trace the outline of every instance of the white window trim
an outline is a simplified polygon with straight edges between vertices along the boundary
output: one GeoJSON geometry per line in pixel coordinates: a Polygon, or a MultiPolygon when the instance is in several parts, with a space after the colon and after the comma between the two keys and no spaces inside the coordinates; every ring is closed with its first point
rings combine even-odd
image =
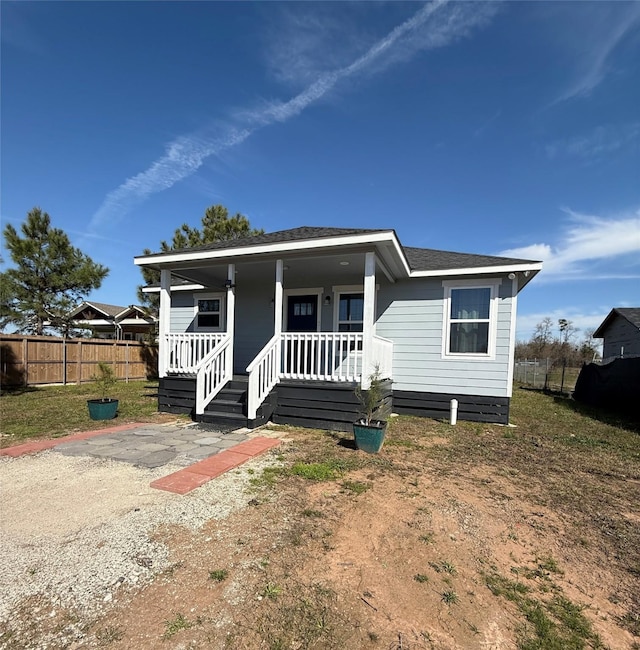
{"type": "Polygon", "coordinates": [[[194,305],[194,332],[224,332],[226,324],[225,317],[225,294],[217,292],[208,292],[204,293],[193,293],[194,305]],[[214,299],[220,299],[220,323],[219,327],[198,327],[198,300],[212,300],[214,299]]]}
{"type": "MultiPolygon", "coordinates": [[[[336,285],[332,286],[333,298],[333,331],[338,333],[339,317],[339,305],[340,295],[344,293],[348,294],[355,293],[364,293],[364,284],[354,285],[336,285]]],[[[376,300],[374,303],[374,316],[377,312],[376,310],[377,304],[377,292],[379,289],[380,285],[376,283],[376,300]]]]}
{"type": "Polygon", "coordinates": [[[315,287],[317,288],[295,289],[284,289],[283,312],[282,317],[283,327],[283,331],[288,332],[288,300],[290,296],[309,295],[316,295],[316,311],[317,315],[316,332],[321,332],[321,299],[324,292],[324,287],[315,287]]]}
{"type": "Polygon", "coordinates": [[[496,354],[497,325],[499,290],[502,279],[492,280],[468,280],[442,281],[444,291],[443,310],[442,343],[441,355],[443,359],[451,359],[471,361],[478,361],[495,360],[496,354]],[[451,293],[453,289],[490,288],[488,342],[488,353],[449,353],[450,333],[451,293]]]}

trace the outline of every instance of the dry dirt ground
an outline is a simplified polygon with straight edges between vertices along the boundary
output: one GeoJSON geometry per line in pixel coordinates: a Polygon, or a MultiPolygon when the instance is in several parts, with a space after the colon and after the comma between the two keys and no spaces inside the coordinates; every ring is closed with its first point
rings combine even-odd
{"type": "MultiPolygon", "coordinates": [[[[438,649],[640,649],[640,519],[639,515],[640,477],[636,469],[622,472],[573,448],[568,454],[541,435],[535,438],[504,427],[464,424],[454,430],[441,423],[402,418],[394,421],[382,453],[372,456],[353,449],[347,435],[305,430],[282,430],[283,444],[257,467],[245,466],[246,483],[237,507],[196,527],[165,523],[154,528],[151,541],[167,550],[163,568],[142,585],[123,585],[98,613],[84,618],[70,609],[34,619],[30,600],[15,607],[0,630],[0,647],[12,648],[209,649],[438,649]],[[72,640],[63,631],[72,622],[76,631],[72,640]]],[[[45,595],[38,601],[39,613],[49,611],[45,595]]]]}

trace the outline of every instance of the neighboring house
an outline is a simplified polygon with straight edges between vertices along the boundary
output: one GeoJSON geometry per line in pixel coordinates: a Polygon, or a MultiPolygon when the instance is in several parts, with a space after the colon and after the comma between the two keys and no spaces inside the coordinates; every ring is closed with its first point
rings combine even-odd
{"type": "Polygon", "coordinates": [[[459,419],[507,423],[512,386],[517,294],[542,267],[540,262],[401,246],[394,231],[303,227],[136,258],[134,263],[161,271],[161,287],[146,287],[147,291],[160,291],[159,338],[159,410],[191,413],[198,420],[253,426],[269,420],[346,431],[356,417],[357,404],[353,392],[358,383],[366,390],[374,368],[391,381],[394,412],[447,418],[452,398],[459,400],[459,419]]]}
{"type": "Polygon", "coordinates": [[[604,338],[602,358],[604,362],[617,358],[640,357],[640,308],[613,308],[602,323],[593,334],[593,338],[604,338]]]}
{"type": "Polygon", "coordinates": [[[73,310],[70,315],[75,327],[79,329],[90,329],[95,338],[144,341],[151,329],[156,327],[157,320],[147,314],[143,308],[133,305],[125,307],[96,302],[84,301],[73,310]]]}

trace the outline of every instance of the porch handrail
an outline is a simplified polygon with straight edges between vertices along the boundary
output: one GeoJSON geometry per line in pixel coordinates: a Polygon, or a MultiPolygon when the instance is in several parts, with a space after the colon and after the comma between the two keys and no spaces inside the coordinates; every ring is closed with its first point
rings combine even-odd
{"type": "Polygon", "coordinates": [[[288,332],[282,334],[282,378],[327,381],[359,381],[362,373],[362,358],[363,336],[362,332],[288,332]]]}
{"type": "Polygon", "coordinates": [[[196,373],[202,362],[210,353],[227,335],[223,332],[215,333],[194,332],[180,333],[170,332],[164,335],[164,352],[166,361],[165,368],[168,373],[196,373]]]}
{"type": "Polygon", "coordinates": [[[257,415],[257,410],[269,393],[278,382],[280,377],[281,335],[275,334],[252,361],[246,369],[249,374],[247,399],[248,419],[253,420],[257,415]]]}
{"type": "Polygon", "coordinates": [[[223,340],[202,359],[197,369],[196,380],[196,415],[202,415],[207,405],[233,376],[233,369],[231,365],[232,337],[225,334],[223,340]]]}
{"type": "Polygon", "coordinates": [[[392,378],[393,348],[393,341],[380,336],[374,335],[373,340],[372,358],[374,366],[379,368],[380,378],[385,379],[392,378]]]}

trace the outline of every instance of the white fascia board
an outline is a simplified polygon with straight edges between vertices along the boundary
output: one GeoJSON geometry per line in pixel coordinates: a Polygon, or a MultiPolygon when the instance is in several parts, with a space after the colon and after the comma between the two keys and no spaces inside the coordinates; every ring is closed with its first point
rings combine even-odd
{"type": "Polygon", "coordinates": [[[149,325],[153,323],[157,320],[152,317],[147,317],[138,319],[132,318],[126,318],[118,321],[118,325],[122,326],[123,325],[142,326],[140,327],[149,325]]]}
{"type": "Polygon", "coordinates": [[[518,264],[499,266],[473,267],[422,271],[411,271],[410,278],[427,277],[458,276],[463,275],[495,274],[499,273],[522,272],[539,272],[542,268],[542,263],[535,263],[533,264],[518,264]]]}
{"type": "Polygon", "coordinates": [[[74,321],[74,326],[82,325],[89,326],[114,326],[115,322],[113,320],[97,319],[93,319],[89,320],[80,320],[74,321]]]}
{"type": "MultiPolygon", "coordinates": [[[[179,285],[171,287],[171,293],[178,291],[188,291],[203,290],[207,288],[203,285],[199,284],[192,284],[188,285],[179,285]]],[[[160,293],[160,286],[157,287],[144,287],[142,290],[143,293],[160,293]]]]}
{"type": "Polygon", "coordinates": [[[393,243],[408,273],[409,269],[398,241],[392,230],[383,232],[354,235],[292,241],[235,248],[176,253],[168,253],[151,257],[143,256],[134,258],[134,263],[141,266],[148,265],[212,260],[241,257],[262,254],[274,254],[346,246],[363,245],[388,242],[393,243]]]}

